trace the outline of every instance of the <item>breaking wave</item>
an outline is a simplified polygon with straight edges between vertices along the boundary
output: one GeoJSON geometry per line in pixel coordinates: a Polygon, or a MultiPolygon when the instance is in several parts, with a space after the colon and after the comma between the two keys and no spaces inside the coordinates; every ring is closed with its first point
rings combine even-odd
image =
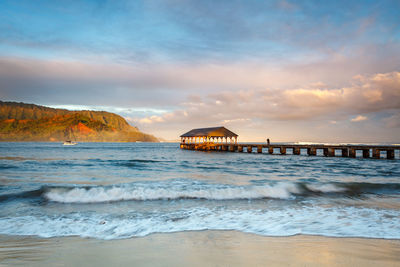
{"type": "MultiPolygon", "coordinates": [[[[190,199],[221,200],[248,199],[246,200],[267,198],[280,199],[293,199],[299,196],[329,196],[342,195],[355,196],[365,194],[383,194],[400,193],[400,184],[344,183],[329,183],[322,184],[316,183],[305,183],[283,182],[273,184],[259,185],[236,186],[220,184],[211,184],[195,182],[189,184],[184,182],[168,181],[166,182],[140,183],[136,183],[124,185],[112,186],[82,187],[47,187],[41,189],[41,196],[50,201],[65,203],[91,203],[110,202],[131,200],[138,201],[161,200],[190,199]]],[[[39,192],[35,191],[31,193],[24,192],[23,196],[37,196],[39,192]]]]}
{"type": "Polygon", "coordinates": [[[193,181],[174,181],[152,182],[146,182],[107,186],[101,186],[51,187],[46,186],[36,190],[0,195],[0,202],[10,201],[16,199],[31,199],[38,198],[42,200],[63,203],[98,203],[124,201],[141,201],[164,200],[192,199],[215,200],[238,200],[242,199],[246,200],[265,199],[279,199],[290,200],[300,197],[318,196],[322,197],[339,196],[360,196],[366,194],[400,194],[400,184],[395,183],[387,184],[361,183],[310,183],[288,182],[281,182],[270,184],[237,186],[239,185],[212,184],[193,181]]]}
{"type": "Polygon", "coordinates": [[[164,184],[156,186],[146,186],[140,185],[101,187],[92,187],[86,188],[82,187],[70,188],[50,188],[44,193],[44,197],[48,200],[57,202],[68,203],[88,203],[105,202],[129,200],[136,200],[140,201],[151,200],[155,200],[190,199],[226,200],[239,199],[255,199],[266,198],[289,199],[294,194],[299,193],[298,188],[295,184],[286,183],[284,184],[257,186],[238,186],[216,185],[203,184],[196,186],[173,185],[167,186],[164,184]]]}

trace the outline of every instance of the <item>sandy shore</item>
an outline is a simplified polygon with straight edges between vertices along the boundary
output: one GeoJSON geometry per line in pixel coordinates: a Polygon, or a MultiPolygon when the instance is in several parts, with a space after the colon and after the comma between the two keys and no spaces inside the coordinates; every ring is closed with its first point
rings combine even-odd
{"type": "Polygon", "coordinates": [[[316,236],[267,237],[231,231],[204,231],[200,232],[185,232],[166,234],[156,234],[145,237],[109,241],[74,237],[43,239],[34,237],[0,236],[0,266],[13,265],[36,266],[322,266],[400,266],[400,240],[392,240],[353,238],[332,238],[316,236]]]}

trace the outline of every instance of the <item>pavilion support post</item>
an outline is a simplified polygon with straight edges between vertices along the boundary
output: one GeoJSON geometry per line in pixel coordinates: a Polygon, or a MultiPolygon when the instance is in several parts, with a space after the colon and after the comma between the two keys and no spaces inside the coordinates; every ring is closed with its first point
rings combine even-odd
{"type": "Polygon", "coordinates": [[[370,149],[363,149],[363,158],[369,158],[370,156],[370,149]]]}
{"type": "Polygon", "coordinates": [[[296,155],[300,155],[301,153],[300,148],[298,147],[294,147],[293,150],[293,154],[296,155]]]}
{"type": "Polygon", "coordinates": [[[314,147],[310,147],[308,148],[307,149],[307,154],[310,156],[316,156],[317,152],[316,154],[316,148],[314,147]]]}
{"type": "Polygon", "coordinates": [[[252,146],[247,146],[247,152],[250,153],[252,152],[252,146]]]}
{"type": "Polygon", "coordinates": [[[356,158],[356,149],[352,148],[349,148],[349,157],[354,158],[356,158]]]}
{"type": "Polygon", "coordinates": [[[268,152],[269,154],[273,154],[274,152],[274,147],[270,146],[268,148],[268,152]]]}
{"type": "Polygon", "coordinates": [[[387,159],[394,159],[395,155],[394,150],[388,150],[386,151],[387,155],[387,159]]]}
{"type": "Polygon", "coordinates": [[[373,148],[372,153],[373,158],[378,159],[380,158],[380,150],[375,148],[373,148]]]}
{"type": "Polygon", "coordinates": [[[282,147],[284,146],[280,147],[280,153],[283,155],[287,154],[286,153],[286,147],[282,147]]]}
{"type": "Polygon", "coordinates": [[[348,157],[349,155],[348,149],[347,148],[343,148],[341,149],[342,153],[342,157],[348,157]]]}
{"type": "Polygon", "coordinates": [[[262,146],[257,146],[257,153],[262,153],[262,146]]]}

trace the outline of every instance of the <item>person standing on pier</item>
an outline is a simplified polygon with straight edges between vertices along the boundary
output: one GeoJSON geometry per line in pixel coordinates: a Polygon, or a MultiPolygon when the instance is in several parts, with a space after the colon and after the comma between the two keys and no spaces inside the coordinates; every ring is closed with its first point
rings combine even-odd
{"type": "Polygon", "coordinates": [[[270,145],[270,139],[268,137],[267,141],[267,145],[270,145]]]}

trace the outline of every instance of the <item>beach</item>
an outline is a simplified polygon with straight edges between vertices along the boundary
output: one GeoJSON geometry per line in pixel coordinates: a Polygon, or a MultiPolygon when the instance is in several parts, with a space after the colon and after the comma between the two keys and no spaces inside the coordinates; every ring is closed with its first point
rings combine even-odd
{"type": "Polygon", "coordinates": [[[300,235],[288,237],[268,237],[234,231],[192,231],[163,234],[154,234],[144,237],[115,240],[101,240],[88,238],[72,237],[43,239],[35,237],[17,236],[0,236],[0,265],[49,266],[400,266],[400,240],[394,240],[357,238],[340,238],[300,235]]]}

